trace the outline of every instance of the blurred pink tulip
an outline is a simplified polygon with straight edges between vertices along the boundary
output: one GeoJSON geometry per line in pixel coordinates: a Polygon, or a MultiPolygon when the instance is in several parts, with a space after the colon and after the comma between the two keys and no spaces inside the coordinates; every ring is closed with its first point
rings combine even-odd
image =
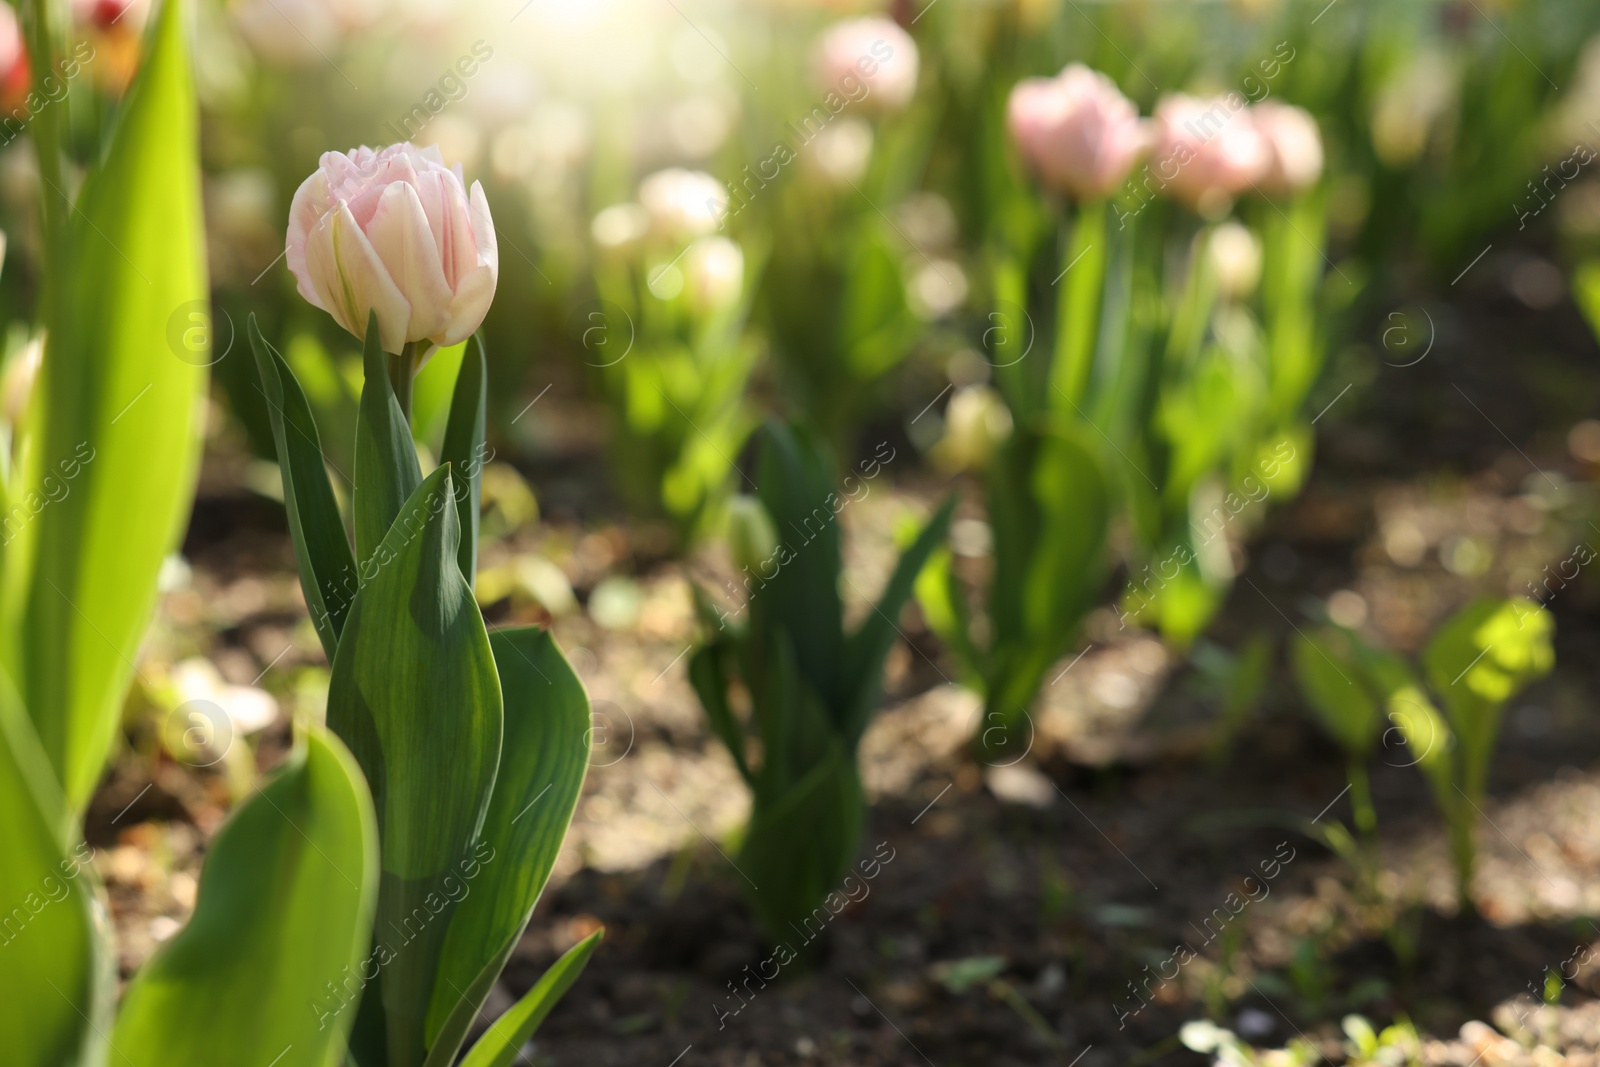
{"type": "Polygon", "coordinates": [[[837,22],[824,33],[817,50],[818,78],[824,91],[870,111],[881,113],[902,109],[912,100],[918,79],[919,55],[915,41],[893,20],[883,17],[866,17],[837,22]]]}
{"type": "Polygon", "coordinates": [[[8,73],[20,62],[24,60],[24,45],[20,23],[15,10],[8,4],[0,1],[0,75],[8,73]]]}
{"type": "Polygon", "coordinates": [[[376,151],[364,146],[349,153],[324,152],[317,169],[297,190],[291,206],[285,254],[301,295],[359,338],[365,334],[369,311],[376,311],[383,349],[398,354],[405,343],[426,340],[443,347],[465,340],[480,325],[492,300],[499,275],[496,233],[480,183],[473,182],[469,196],[460,167],[446,168],[436,147],[420,149],[407,142],[376,151]]]}
{"type": "Polygon", "coordinates": [[[1265,101],[1250,108],[1255,126],[1270,146],[1272,159],[1270,167],[1260,186],[1269,193],[1285,195],[1301,191],[1313,185],[1321,176],[1324,160],[1322,143],[1315,119],[1305,109],[1273,101],[1265,101]]]}
{"type": "Polygon", "coordinates": [[[1156,142],[1151,169],[1172,194],[1194,207],[1209,208],[1216,199],[1237,197],[1265,178],[1272,164],[1272,147],[1255,125],[1251,114],[1237,95],[1201,100],[1182,93],[1163,98],[1155,109],[1156,142]]]}
{"type": "Polygon", "coordinates": [[[1111,79],[1080,64],[1072,64],[1053,79],[1029,78],[1012,89],[1007,111],[1008,128],[1023,156],[1048,184],[1083,201],[1106,197],[1123,181],[1146,146],[1146,136],[1135,105],[1122,94],[1111,79]]]}

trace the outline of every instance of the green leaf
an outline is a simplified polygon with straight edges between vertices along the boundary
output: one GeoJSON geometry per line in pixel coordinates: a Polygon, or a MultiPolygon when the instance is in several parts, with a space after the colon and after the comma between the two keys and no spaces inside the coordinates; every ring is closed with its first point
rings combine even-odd
{"type": "Polygon", "coordinates": [[[516,1062],[521,1049],[580,975],[605,933],[601,930],[590,935],[561,956],[523,998],[497,1020],[472,1048],[462,1062],[461,1067],[509,1067],[516,1062]]]}
{"type": "Polygon", "coordinates": [[[5,1062],[16,1067],[55,1067],[91,1059],[84,1046],[93,1039],[87,1020],[95,1015],[95,937],[91,915],[91,892],[81,875],[94,853],[87,844],[69,845],[71,820],[59,786],[9,679],[0,676],[0,857],[0,971],[0,1032],[5,1035],[5,1062]]]}
{"type": "Polygon", "coordinates": [[[515,947],[544,888],[576,806],[588,764],[591,722],[588,698],[581,683],[546,630],[532,627],[492,632],[490,642],[504,697],[504,752],[481,837],[493,850],[450,920],[428,1016],[429,1065],[448,1066],[515,947]]]}
{"type": "Polygon", "coordinates": [[[690,659],[688,667],[689,679],[697,694],[713,730],[724,744],[746,784],[754,788],[754,780],[744,752],[744,736],[728,702],[728,681],[722,659],[729,654],[730,648],[723,642],[714,642],[696,650],[690,659]]]}
{"type": "MultiPolygon", "coordinates": [[[[179,540],[189,508],[199,458],[210,317],[200,199],[195,100],[182,3],[170,0],[158,14],[147,53],[101,161],[91,169],[70,219],[69,261],[58,266],[60,285],[46,311],[47,344],[34,406],[26,469],[4,515],[5,655],[71,811],[81,811],[95,787],[115,735],[126,685],[156,598],[156,578],[164,558],[179,540]]],[[[45,188],[44,197],[64,197],[64,190],[45,188]]]]}
{"type": "Polygon", "coordinates": [[[864,801],[853,755],[833,738],[824,756],[790,787],[769,801],[757,800],[738,859],[738,869],[748,886],[750,899],[764,930],[774,943],[787,941],[799,949],[799,942],[813,940],[830,917],[823,900],[838,887],[855,854],[864,822],[864,801]]]}
{"type": "MultiPolygon", "coordinates": [[[[837,583],[842,570],[837,512],[843,505],[833,486],[832,462],[820,440],[811,433],[771,421],[763,428],[757,475],[758,495],[772,518],[781,545],[777,572],[761,585],[751,600],[752,629],[758,630],[767,625],[781,626],[791,637],[800,674],[809,680],[826,705],[834,706],[843,657],[842,607],[837,583]]],[[[757,641],[766,640],[760,633],[754,634],[757,641]]]]}
{"type": "Polygon", "coordinates": [[[340,633],[358,587],[356,565],[328,476],[317,430],[310,406],[295,376],[280,354],[261,336],[253,313],[248,320],[248,336],[258,365],[283,482],[284,502],[304,595],[313,622],[330,662],[334,659],[340,633]]]}
{"type": "Polygon", "coordinates": [[[1356,660],[1351,636],[1341,631],[1330,629],[1316,634],[1299,634],[1290,646],[1294,672],[1302,694],[1317,714],[1323,726],[1348,755],[1359,758],[1367,755],[1382,728],[1378,704],[1366,686],[1356,660]]]}
{"type": "Polygon", "coordinates": [[[367,777],[378,813],[383,869],[378,906],[378,947],[395,955],[383,971],[381,994],[385,1016],[389,1067],[414,1067],[424,1061],[424,1023],[451,909],[460,897],[461,875],[477,869],[483,856],[474,850],[493,788],[501,751],[502,695],[485,625],[457,563],[458,535],[450,466],[445,464],[419,485],[361,571],[364,583],[345,626],[330,677],[328,724],[350,747],[367,777]]]}
{"type": "Polygon", "coordinates": [[[356,558],[363,568],[422,479],[409,425],[388,377],[386,355],[380,344],[376,312],[371,312],[363,352],[364,383],[360,403],[356,440],[355,486],[353,500],[356,558]]]}
{"type": "Polygon", "coordinates": [[[863,732],[881,694],[881,679],[883,664],[893,643],[900,635],[898,620],[901,610],[913,592],[917,578],[932,553],[944,543],[957,499],[952,495],[921,530],[912,545],[903,552],[878,602],[856,632],[847,639],[842,694],[846,701],[839,727],[846,741],[852,748],[863,732]]]}
{"type": "Polygon", "coordinates": [[[1432,638],[1423,653],[1423,663],[1430,686],[1444,704],[1461,748],[1462,789],[1472,798],[1481,797],[1499,728],[1500,710],[1523,686],[1549,672],[1553,664],[1553,615],[1526,598],[1485,598],[1468,605],[1448,620],[1432,638]]]}
{"type": "Polygon", "coordinates": [[[133,977],[114,1030],[112,1063],[140,1067],[211,1067],[219,1062],[272,1064],[276,1067],[327,1067],[342,1062],[345,1035],[354,1019],[360,988],[379,970],[379,958],[367,952],[378,879],[377,833],[371,801],[354,759],[334,738],[313,730],[279,775],[232,815],[209,848],[193,918],[133,977]]]}
{"type": "Polygon", "coordinates": [[[1062,654],[1099,582],[1110,509],[1109,490],[1102,467],[1094,451],[1084,445],[1074,432],[1056,431],[1043,434],[1031,473],[1031,489],[1041,528],[1029,565],[1026,585],[1021,592],[1026,628],[1051,659],[1062,654]]]}
{"type": "Polygon", "coordinates": [[[476,574],[482,471],[485,461],[485,447],[487,396],[487,374],[486,355],[480,334],[474,334],[467,344],[453,393],[441,453],[441,462],[452,463],[460,483],[456,485],[457,506],[461,538],[459,557],[462,572],[470,585],[476,574]]]}

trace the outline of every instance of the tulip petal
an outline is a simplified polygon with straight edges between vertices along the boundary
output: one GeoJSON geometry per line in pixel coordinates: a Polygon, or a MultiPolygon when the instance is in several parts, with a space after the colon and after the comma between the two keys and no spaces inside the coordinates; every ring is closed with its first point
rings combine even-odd
{"type": "Polygon", "coordinates": [[[396,181],[385,188],[377,208],[365,229],[367,237],[391,278],[410,304],[410,315],[405,334],[406,341],[420,339],[437,333],[448,321],[452,292],[443,270],[437,246],[415,186],[396,181]]]}
{"type": "Polygon", "coordinates": [[[493,299],[498,279],[498,250],[496,234],[486,199],[480,183],[474,182],[471,190],[469,208],[470,224],[456,223],[453,228],[457,254],[465,256],[463,236],[472,243],[475,262],[469,261],[456,283],[448,321],[442,332],[430,338],[443,347],[454,344],[468,338],[481,324],[493,299]]]}
{"type": "Polygon", "coordinates": [[[331,314],[347,331],[362,337],[369,310],[378,314],[380,338],[386,351],[398,353],[404,344],[411,311],[408,301],[388,274],[382,262],[354,218],[344,202],[327,214],[310,234],[305,250],[308,275],[319,299],[311,301],[331,314]]]}

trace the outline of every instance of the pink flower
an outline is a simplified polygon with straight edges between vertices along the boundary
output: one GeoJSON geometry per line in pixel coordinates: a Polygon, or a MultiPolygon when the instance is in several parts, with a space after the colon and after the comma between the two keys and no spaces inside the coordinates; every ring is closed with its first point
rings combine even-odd
{"type": "Polygon", "coordinates": [[[1291,194],[1312,186],[1320,178],[1324,161],[1322,143],[1315,119],[1302,108],[1273,101],[1266,101],[1251,107],[1254,124],[1270,146],[1272,159],[1270,167],[1261,185],[1265,191],[1276,194],[1291,194]]]}
{"type": "Polygon", "coordinates": [[[1030,78],[1014,87],[1007,108],[1008,129],[1023,156],[1048,184],[1079,199],[1092,200],[1107,196],[1123,181],[1146,145],[1146,137],[1135,105],[1121,94],[1110,77],[1075,63],[1052,79],[1030,78]]]}
{"type": "MultiPolygon", "coordinates": [[[[824,33],[817,50],[817,72],[821,89],[845,103],[858,104],[866,110],[882,113],[902,109],[911,101],[917,84],[919,56],[915,42],[897,23],[885,17],[865,17],[837,22],[824,33]]],[[[839,110],[828,104],[829,112],[839,110]]]]}
{"type": "Polygon", "coordinates": [[[11,5],[0,0],[0,77],[5,77],[20,63],[25,63],[24,44],[21,27],[15,10],[11,5]]]}
{"type": "Polygon", "coordinates": [[[1271,146],[1256,127],[1251,114],[1238,96],[1218,97],[1203,101],[1181,93],[1161,99],[1155,111],[1156,143],[1151,170],[1175,196],[1195,207],[1209,209],[1246,191],[1265,178],[1272,164],[1271,146]]]}
{"type": "Polygon", "coordinates": [[[376,311],[383,349],[398,354],[405,343],[426,340],[443,347],[465,340],[481,323],[493,298],[499,272],[496,233],[480,183],[474,182],[468,195],[461,169],[445,167],[436,147],[420,149],[407,142],[376,151],[364,146],[349,153],[324,152],[317,169],[296,191],[291,207],[285,254],[301,295],[359,338],[365,334],[369,311],[376,311]]]}

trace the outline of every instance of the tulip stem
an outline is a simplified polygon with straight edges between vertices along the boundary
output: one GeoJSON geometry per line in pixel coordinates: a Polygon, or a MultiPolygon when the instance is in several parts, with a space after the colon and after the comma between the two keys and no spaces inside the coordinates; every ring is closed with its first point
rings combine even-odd
{"type": "Polygon", "coordinates": [[[404,345],[400,354],[387,353],[387,368],[393,391],[408,425],[411,419],[414,375],[418,345],[412,341],[404,345]]]}

